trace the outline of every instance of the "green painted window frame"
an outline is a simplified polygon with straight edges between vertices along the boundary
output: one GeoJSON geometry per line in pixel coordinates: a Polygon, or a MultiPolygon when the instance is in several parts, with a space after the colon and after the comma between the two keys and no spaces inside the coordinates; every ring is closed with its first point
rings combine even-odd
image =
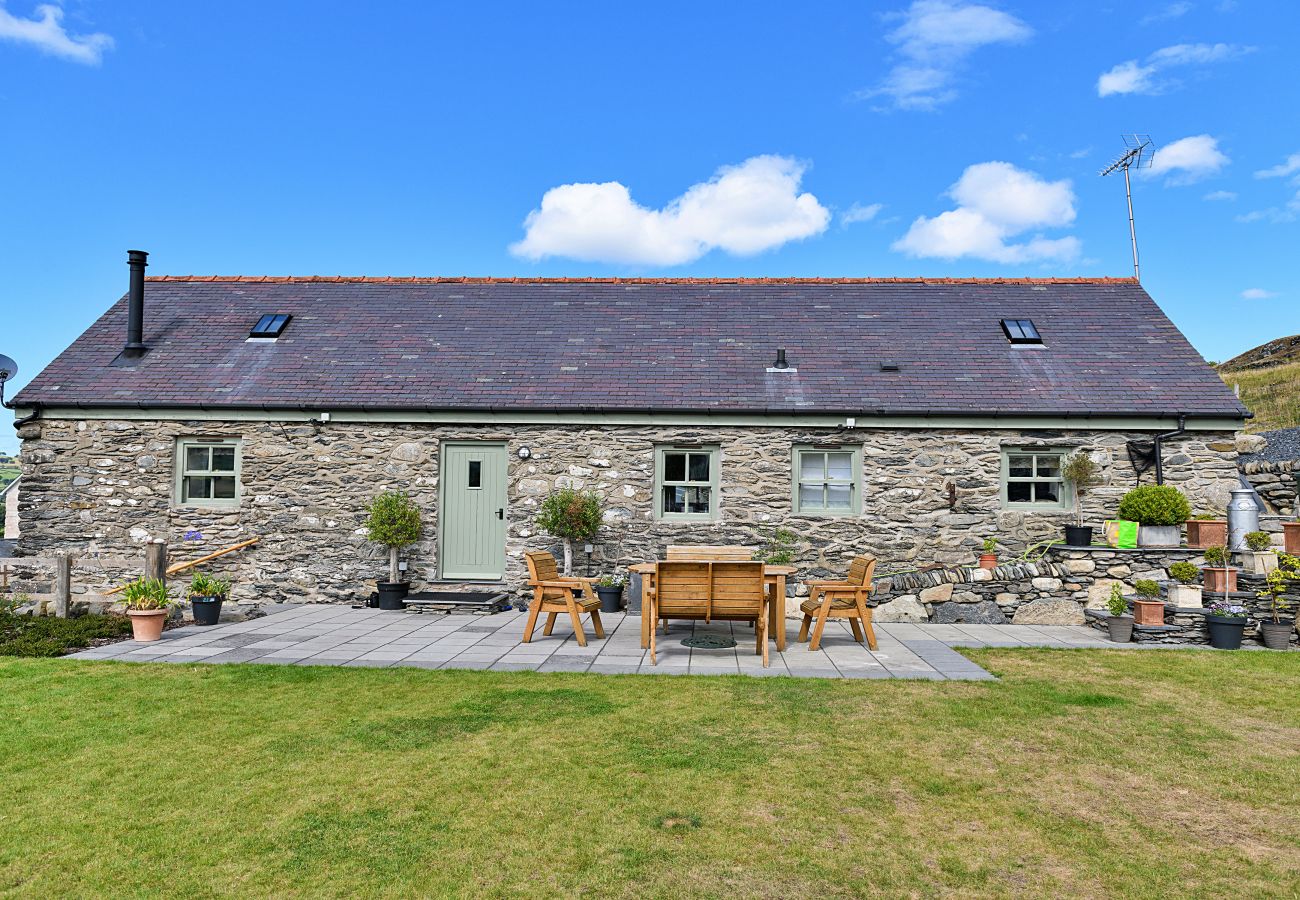
{"type": "MultiPolygon", "coordinates": [[[[210,438],[191,437],[177,439],[174,460],[173,504],[178,507],[228,509],[239,508],[242,495],[242,441],[237,438],[210,438]],[[230,473],[234,478],[234,496],[230,498],[187,498],[185,494],[185,478],[190,477],[215,477],[207,474],[214,470],[189,470],[186,466],[188,449],[199,447],[211,448],[228,447],[234,448],[234,468],[230,473]]],[[[217,470],[225,474],[225,470],[217,470]]]]}
{"type": "Polygon", "coordinates": [[[1001,455],[1000,492],[1001,505],[1003,509],[1021,511],[1062,512],[1072,509],[1072,495],[1069,486],[1059,474],[1060,464],[1071,451],[1070,448],[1056,447],[1003,447],[1001,455]],[[1031,501],[1012,501],[1009,497],[1009,484],[1015,482],[1034,482],[1037,481],[1057,481],[1060,485],[1057,502],[1044,503],[1031,501]],[[1012,455],[1017,456],[1030,455],[1035,457],[1034,466],[1035,475],[1011,477],[1009,473],[1009,460],[1012,455]],[[1036,475],[1038,466],[1037,456],[1057,456],[1058,462],[1058,476],[1054,478],[1041,478],[1036,475]]]}
{"type": "Polygon", "coordinates": [[[861,446],[821,447],[814,445],[795,445],[792,452],[791,487],[792,512],[799,515],[837,518],[861,515],[863,474],[862,451],[861,446]],[[800,486],[802,482],[803,460],[806,455],[819,454],[823,456],[832,453],[850,453],[850,477],[848,481],[823,478],[822,484],[848,484],[850,488],[850,503],[847,509],[838,509],[823,507],[802,507],[800,495],[800,486]]]}
{"type": "MultiPolygon", "coordinates": [[[[682,445],[657,445],[655,449],[654,496],[654,516],[657,521],[673,522],[678,521],[714,521],[718,520],[721,497],[719,487],[720,479],[721,454],[719,445],[686,446],[682,445]],[[690,487],[708,487],[710,491],[710,509],[707,513],[667,512],[663,510],[663,487],[675,485],[690,487]],[[708,482],[698,481],[668,481],[665,477],[665,456],[670,453],[705,454],[709,456],[710,478],[708,482]]],[[[689,459],[685,475],[689,476],[689,459]]]]}

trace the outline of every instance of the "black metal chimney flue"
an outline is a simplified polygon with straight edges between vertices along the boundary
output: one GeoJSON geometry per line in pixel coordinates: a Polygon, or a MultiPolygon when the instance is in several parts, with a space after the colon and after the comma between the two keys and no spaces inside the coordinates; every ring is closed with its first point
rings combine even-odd
{"type": "Polygon", "coordinates": [[[141,357],[148,349],[143,342],[144,306],[144,282],[148,253],[144,251],[128,250],[128,263],[130,270],[128,301],[127,342],[123,354],[130,357],[141,357]]]}
{"type": "Polygon", "coordinates": [[[772,368],[783,370],[789,368],[785,349],[777,349],[777,358],[772,368]]]}

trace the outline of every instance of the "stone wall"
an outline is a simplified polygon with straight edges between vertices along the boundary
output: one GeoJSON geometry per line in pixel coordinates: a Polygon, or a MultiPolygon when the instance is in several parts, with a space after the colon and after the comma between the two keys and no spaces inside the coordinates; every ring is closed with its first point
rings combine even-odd
{"type": "MultiPolygon", "coordinates": [[[[425,537],[405,554],[417,589],[437,580],[439,442],[447,440],[498,440],[509,444],[509,483],[506,587],[516,587],[524,575],[523,550],[559,545],[535,529],[534,516],[539,499],[558,486],[593,488],[604,498],[606,519],[592,564],[596,573],[659,557],[668,543],[759,544],[775,525],[789,528],[797,534],[799,579],[842,573],[857,553],[870,552],[888,569],[973,561],[982,538],[995,535],[1011,548],[1059,535],[1070,514],[1003,511],[998,498],[1002,446],[1087,447],[1103,465],[1103,483],[1085,498],[1085,518],[1096,523],[1114,514],[1120,496],[1137,483],[1123,447],[1129,433],[707,427],[358,425],[263,422],[154,422],[108,419],[38,420],[21,428],[23,476],[21,556],[64,550],[85,556],[143,558],[143,542],[162,537],[174,560],[190,559],[258,534],[261,544],[212,564],[209,571],[236,579],[235,599],[343,601],[368,593],[385,569],[383,550],[365,542],[363,502],[384,488],[408,490],[424,513],[425,537]],[[663,523],[653,517],[654,446],[672,442],[721,445],[720,506],[717,522],[663,523]],[[831,519],[791,514],[791,455],[794,444],[832,443],[862,446],[864,471],[862,515],[831,519]],[[218,511],[176,507],[171,503],[174,445],[178,437],[242,437],[242,503],[238,510],[218,511]],[[515,455],[525,445],[533,451],[528,461],[515,455]]],[[[1238,477],[1231,433],[1191,434],[1167,446],[1166,479],[1187,492],[1196,508],[1222,509],[1238,477]]],[[[103,586],[120,576],[105,572],[103,586]]]]}
{"type": "MultiPolygon", "coordinates": [[[[1296,514],[1296,487],[1295,476],[1300,473],[1300,462],[1294,461],[1272,462],[1254,461],[1241,464],[1241,472],[1266,504],[1266,509],[1262,511],[1265,516],[1283,516],[1294,518],[1296,514]]],[[[1280,534],[1282,520],[1265,518],[1261,524],[1261,529],[1280,534]]]]}

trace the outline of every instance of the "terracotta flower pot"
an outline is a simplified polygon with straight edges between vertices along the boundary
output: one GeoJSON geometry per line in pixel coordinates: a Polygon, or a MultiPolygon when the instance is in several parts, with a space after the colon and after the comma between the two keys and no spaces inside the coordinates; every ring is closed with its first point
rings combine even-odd
{"type": "Polygon", "coordinates": [[[133,631],[133,636],[136,641],[147,642],[156,641],[160,639],[167,616],[169,610],[163,609],[156,610],[127,610],[126,614],[130,619],[133,631]]]}
{"type": "Polygon", "coordinates": [[[1235,592],[1237,588],[1237,578],[1238,570],[1234,568],[1213,568],[1207,567],[1202,569],[1205,591],[1211,594],[1221,594],[1225,592],[1235,592]]]}
{"type": "Polygon", "coordinates": [[[997,568],[997,555],[990,553],[980,554],[979,561],[979,567],[985,569],[991,570],[997,568]]]}
{"type": "Polygon", "coordinates": [[[1134,612],[1135,625],[1164,625],[1164,603],[1159,600],[1148,600],[1135,598],[1133,601],[1135,613],[1134,612]]]}
{"type": "Polygon", "coordinates": [[[1200,549],[1205,549],[1212,546],[1225,546],[1227,542],[1227,520],[1190,520],[1186,523],[1187,533],[1187,543],[1189,548],[1200,549]]]}
{"type": "Polygon", "coordinates": [[[1300,522],[1288,522],[1283,524],[1284,540],[1284,548],[1286,553],[1292,555],[1300,555],[1300,522]]]}

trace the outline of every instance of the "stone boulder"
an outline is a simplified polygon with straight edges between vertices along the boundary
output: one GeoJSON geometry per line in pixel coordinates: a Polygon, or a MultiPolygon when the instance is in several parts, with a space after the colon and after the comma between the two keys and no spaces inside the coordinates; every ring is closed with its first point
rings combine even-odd
{"type": "Polygon", "coordinates": [[[875,607],[872,611],[872,621],[879,623],[925,623],[929,621],[929,617],[923,605],[913,595],[905,595],[875,607]]]}
{"type": "Polygon", "coordinates": [[[1067,599],[1039,599],[1018,607],[1012,619],[1012,624],[1021,625],[1083,625],[1087,622],[1082,607],[1075,601],[1067,599]]]}
{"type": "Polygon", "coordinates": [[[934,605],[933,623],[940,624],[1007,624],[1008,620],[1002,611],[993,600],[984,600],[977,603],[959,603],[951,602],[934,605]]]}

